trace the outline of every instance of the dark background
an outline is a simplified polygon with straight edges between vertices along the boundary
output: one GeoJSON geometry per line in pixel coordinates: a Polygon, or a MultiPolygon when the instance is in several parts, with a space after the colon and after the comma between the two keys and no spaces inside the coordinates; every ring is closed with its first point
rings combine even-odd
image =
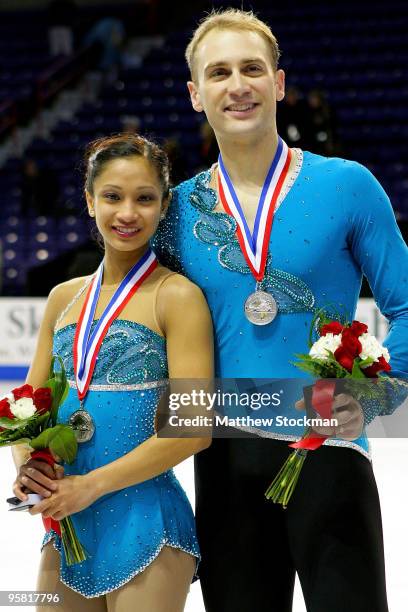
{"type": "Polygon", "coordinates": [[[358,161],[370,168],[389,194],[402,232],[407,240],[408,206],[408,38],[408,3],[400,0],[360,2],[292,2],[286,6],[271,2],[213,2],[175,3],[156,1],[106,3],[61,0],[59,8],[47,2],[0,2],[0,236],[2,247],[2,295],[46,295],[53,285],[75,275],[82,275],[94,271],[101,254],[91,239],[83,194],[81,161],[85,144],[98,137],[128,129],[152,136],[167,148],[173,164],[173,179],[175,184],[216,160],[217,146],[203,117],[192,111],[185,84],[188,77],[183,51],[198,20],[214,7],[241,6],[268,22],[277,37],[282,50],[281,67],[286,70],[288,94],[278,109],[279,134],[290,144],[330,156],[336,155],[358,161]],[[70,31],[69,50],[52,49],[49,36],[53,27],[61,25],[70,31]]]}

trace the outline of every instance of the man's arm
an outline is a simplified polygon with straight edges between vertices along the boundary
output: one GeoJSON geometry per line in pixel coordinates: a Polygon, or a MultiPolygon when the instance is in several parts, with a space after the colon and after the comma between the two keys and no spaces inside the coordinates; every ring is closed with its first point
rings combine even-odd
{"type": "Polygon", "coordinates": [[[400,383],[389,387],[388,400],[385,405],[371,400],[362,401],[366,425],[378,415],[390,414],[403,402],[408,393],[408,386],[402,384],[408,380],[408,248],[397,225],[393,210],[388,197],[379,183],[367,169],[358,164],[351,164],[348,170],[346,198],[344,202],[346,216],[350,223],[348,236],[349,244],[352,254],[368,281],[379,309],[389,322],[389,332],[384,342],[390,353],[392,369],[389,376],[400,379],[400,383]]]}

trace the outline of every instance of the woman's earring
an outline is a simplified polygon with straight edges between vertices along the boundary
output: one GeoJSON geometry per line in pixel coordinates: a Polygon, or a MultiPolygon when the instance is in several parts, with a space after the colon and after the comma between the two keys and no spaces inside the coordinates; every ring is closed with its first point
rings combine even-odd
{"type": "Polygon", "coordinates": [[[165,216],[166,218],[166,213],[164,212],[162,212],[160,216],[160,220],[164,220],[165,216]]]}
{"type": "Polygon", "coordinates": [[[95,215],[94,210],[90,210],[89,213],[90,217],[94,217],[95,215]]]}

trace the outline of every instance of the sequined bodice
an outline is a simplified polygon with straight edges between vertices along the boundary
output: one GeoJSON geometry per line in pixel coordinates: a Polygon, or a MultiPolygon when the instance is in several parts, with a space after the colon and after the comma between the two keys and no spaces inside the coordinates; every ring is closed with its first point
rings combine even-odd
{"type": "MultiPolygon", "coordinates": [[[[138,384],[146,382],[165,379],[168,375],[165,338],[142,324],[126,320],[115,319],[112,323],[101,346],[92,379],[92,384],[138,384]]],[[[54,338],[54,353],[58,354],[63,359],[68,379],[75,380],[73,361],[73,345],[76,323],[67,325],[56,331],[54,338]]],[[[92,325],[92,330],[97,321],[95,320],[92,325]]]]}

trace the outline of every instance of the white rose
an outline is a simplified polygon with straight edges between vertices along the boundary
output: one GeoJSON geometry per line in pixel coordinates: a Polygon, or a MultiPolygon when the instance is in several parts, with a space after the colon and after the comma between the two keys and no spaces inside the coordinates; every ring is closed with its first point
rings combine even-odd
{"type": "Polygon", "coordinates": [[[387,348],[386,347],[382,347],[383,351],[383,356],[385,360],[389,363],[391,358],[390,354],[387,348]]]}
{"type": "Polygon", "coordinates": [[[36,411],[36,408],[31,398],[22,397],[13,403],[10,404],[10,410],[16,418],[21,419],[26,419],[34,415],[36,411]]]}
{"type": "Polygon", "coordinates": [[[341,334],[328,333],[324,336],[322,336],[314,343],[309,352],[310,357],[326,360],[329,356],[328,351],[334,353],[341,344],[341,334]]]}
{"type": "Polygon", "coordinates": [[[372,359],[376,362],[382,355],[387,362],[389,362],[390,358],[389,352],[386,348],[382,346],[374,336],[367,333],[363,333],[359,338],[362,346],[362,350],[360,353],[360,358],[364,360],[368,358],[372,359]]]}

